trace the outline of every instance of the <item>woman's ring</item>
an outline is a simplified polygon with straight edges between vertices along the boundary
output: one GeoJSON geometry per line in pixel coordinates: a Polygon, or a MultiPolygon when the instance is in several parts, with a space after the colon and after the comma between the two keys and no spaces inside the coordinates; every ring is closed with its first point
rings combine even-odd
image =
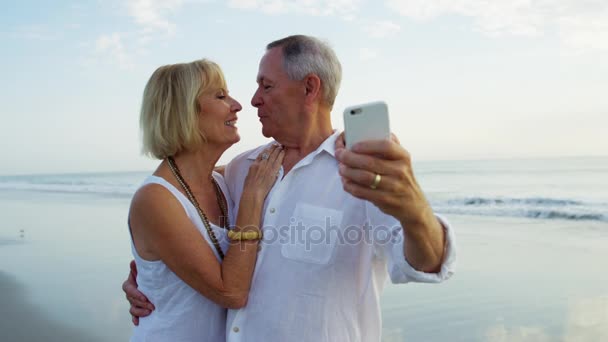
{"type": "Polygon", "coordinates": [[[269,158],[269,154],[265,152],[265,153],[262,154],[261,159],[263,160],[267,160],[269,158]]]}

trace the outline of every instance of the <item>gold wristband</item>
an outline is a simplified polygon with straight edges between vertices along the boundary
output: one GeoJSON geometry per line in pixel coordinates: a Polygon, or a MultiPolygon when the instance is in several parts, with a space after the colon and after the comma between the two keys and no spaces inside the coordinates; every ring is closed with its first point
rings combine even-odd
{"type": "Polygon", "coordinates": [[[233,241],[254,240],[261,240],[263,236],[261,231],[246,231],[244,232],[232,230],[228,231],[228,238],[233,241]]]}

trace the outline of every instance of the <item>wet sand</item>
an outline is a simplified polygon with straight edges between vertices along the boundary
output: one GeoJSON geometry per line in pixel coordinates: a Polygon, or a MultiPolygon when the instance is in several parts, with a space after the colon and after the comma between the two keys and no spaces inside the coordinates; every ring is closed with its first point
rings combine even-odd
{"type": "Polygon", "coordinates": [[[0,342],[38,341],[126,341],[130,338],[131,326],[128,305],[121,290],[121,283],[126,277],[131,258],[125,221],[128,202],[123,200],[42,194],[31,199],[20,198],[21,194],[3,196],[0,190],[0,217],[4,218],[0,224],[0,342]]]}
{"type": "MultiPolygon", "coordinates": [[[[458,252],[457,272],[452,279],[442,284],[387,285],[381,302],[384,327],[383,342],[439,341],[538,342],[550,341],[577,342],[608,341],[608,245],[608,224],[572,221],[517,219],[452,215],[448,217],[456,229],[458,252]]],[[[0,341],[127,341],[132,333],[127,303],[121,290],[121,283],[126,277],[131,256],[126,223],[127,200],[92,199],[79,197],[39,198],[32,200],[3,199],[0,195],[0,216],[4,220],[0,228],[0,341]],[[24,238],[20,238],[21,228],[25,231],[24,238]]]]}
{"type": "Polygon", "coordinates": [[[583,221],[539,220],[486,217],[452,216],[450,220],[457,232],[458,251],[457,270],[451,280],[441,284],[422,284],[388,285],[382,297],[384,342],[428,341],[541,342],[549,341],[564,342],[589,342],[608,341],[608,260],[608,224],[583,221]]]}
{"type": "Polygon", "coordinates": [[[35,304],[30,302],[22,284],[18,283],[14,277],[0,271],[0,341],[10,342],[15,341],[75,342],[90,341],[102,341],[88,334],[84,330],[80,331],[63,325],[52,318],[42,314],[35,304]]]}

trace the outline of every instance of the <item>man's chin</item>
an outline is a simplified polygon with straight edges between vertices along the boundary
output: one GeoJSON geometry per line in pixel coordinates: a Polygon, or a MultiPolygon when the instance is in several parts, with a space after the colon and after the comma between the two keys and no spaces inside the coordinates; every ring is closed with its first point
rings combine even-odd
{"type": "Polygon", "coordinates": [[[271,130],[266,129],[265,130],[263,126],[262,131],[262,133],[264,137],[269,138],[273,137],[272,136],[271,132],[269,131],[271,130]]]}

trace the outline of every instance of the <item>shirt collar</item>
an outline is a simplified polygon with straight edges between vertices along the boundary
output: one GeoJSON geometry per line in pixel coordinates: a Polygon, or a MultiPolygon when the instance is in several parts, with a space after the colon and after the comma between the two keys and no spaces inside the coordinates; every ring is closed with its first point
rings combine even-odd
{"type": "MultiPolygon", "coordinates": [[[[338,130],[333,130],[333,132],[315,151],[310,154],[314,156],[319,154],[324,151],[328,153],[335,158],[335,142],[340,133],[338,130]]],[[[265,145],[263,145],[255,149],[248,155],[247,159],[251,160],[255,160],[264,149],[268,147],[272,144],[278,144],[275,140],[265,145]]]]}
{"type": "Polygon", "coordinates": [[[325,151],[335,158],[335,144],[336,140],[340,134],[339,130],[334,130],[332,134],[323,142],[315,152],[316,155],[322,151],[325,151]]]}

